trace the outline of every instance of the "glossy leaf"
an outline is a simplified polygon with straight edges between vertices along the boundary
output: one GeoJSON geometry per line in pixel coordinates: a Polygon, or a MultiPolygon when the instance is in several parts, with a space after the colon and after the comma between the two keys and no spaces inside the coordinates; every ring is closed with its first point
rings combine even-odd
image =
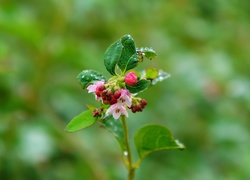
{"type": "Polygon", "coordinates": [[[158,75],[159,74],[158,70],[157,70],[154,68],[148,68],[146,71],[146,78],[151,80],[155,79],[158,75]]]}
{"type": "Polygon", "coordinates": [[[120,120],[116,120],[110,115],[104,118],[105,119],[100,120],[101,127],[102,127],[112,134],[113,134],[121,148],[122,152],[126,151],[125,143],[124,138],[123,128],[120,120]]]}
{"type": "Polygon", "coordinates": [[[159,125],[147,125],[139,129],[135,135],[134,140],[140,159],[142,159],[147,155],[152,152],[161,150],[174,149],[178,149],[182,150],[186,147],[180,143],[173,138],[170,130],[167,128],[163,126],[159,125]]]}
{"type": "Polygon", "coordinates": [[[132,86],[126,85],[126,87],[129,91],[131,93],[137,93],[144,90],[150,86],[151,84],[151,82],[150,81],[145,79],[140,79],[142,80],[139,80],[136,84],[132,86]]]}
{"type": "Polygon", "coordinates": [[[151,83],[153,84],[151,85],[155,85],[155,84],[168,78],[171,76],[170,74],[165,72],[161,70],[160,69],[157,77],[153,79],[151,83]]]}
{"type": "Polygon", "coordinates": [[[96,81],[107,81],[105,77],[103,75],[96,71],[92,70],[84,70],[77,76],[78,82],[79,82],[83,89],[87,87],[89,85],[96,81]]]}
{"type": "Polygon", "coordinates": [[[116,74],[115,71],[116,66],[121,57],[122,52],[123,50],[123,48],[122,43],[120,38],[119,40],[118,40],[109,47],[104,54],[104,63],[107,70],[110,74],[114,75],[116,74]]]}
{"type": "Polygon", "coordinates": [[[135,44],[133,39],[130,35],[126,35],[122,37],[121,40],[122,47],[123,47],[121,56],[118,62],[118,65],[120,69],[124,72],[125,72],[136,67],[138,63],[139,57],[136,52],[135,44]]]}
{"type": "Polygon", "coordinates": [[[139,57],[136,52],[135,44],[134,41],[130,35],[125,35],[110,46],[106,51],[104,55],[104,63],[106,67],[110,74],[114,75],[116,74],[115,70],[117,65],[123,71],[121,72],[125,72],[136,67],[138,63],[139,57]]]}
{"type": "Polygon", "coordinates": [[[74,132],[90,126],[94,124],[97,120],[98,119],[92,116],[92,111],[90,110],[86,110],[88,111],[85,111],[80,114],[72,119],[67,126],[65,130],[67,132],[74,132]]]}

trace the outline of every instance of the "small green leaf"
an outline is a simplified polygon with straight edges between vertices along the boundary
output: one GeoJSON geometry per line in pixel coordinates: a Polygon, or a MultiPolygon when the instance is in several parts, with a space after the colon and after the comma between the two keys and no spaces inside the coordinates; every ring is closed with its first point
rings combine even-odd
{"type": "Polygon", "coordinates": [[[141,48],[140,50],[142,54],[144,54],[145,57],[151,60],[152,59],[157,57],[157,56],[154,50],[151,48],[143,47],[145,48],[141,48]]]}
{"type": "Polygon", "coordinates": [[[155,79],[158,75],[159,74],[158,70],[157,70],[154,68],[148,68],[146,71],[146,78],[151,80],[155,79]]]}
{"type": "Polygon", "coordinates": [[[85,111],[80,114],[72,119],[67,126],[65,130],[67,132],[74,132],[90,126],[94,124],[97,120],[98,119],[92,116],[92,111],[90,110],[86,110],[88,111],[85,111]]]}
{"type": "Polygon", "coordinates": [[[137,93],[144,90],[150,86],[151,84],[151,82],[145,79],[140,79],[142,80],[139,80],[136,84],[132,86],[126,85],[126,87],[129,91],[131,93],[137,93]]]}
{"type": "Polygon", "coordinates": [[[174,149],[178,149],[182,150],[186,147],[180,143],[173,138],[170,130],[167,128],[163,126],[159,125],[146,125],[138,130],[134,137],[134,140],[140,159],[142,159],[147,155],[152,152],[161,150],[174,149]]]}
{"type": "Polygon", "coordinates": [[[108,72],[113,75],[117,74],[115,72],[115,70],[116,66],[118,62],[121,57],[122,52],[123,50],[123,48],[122,43],[120,38],[119,40],[118,40],[109,47],[104,54],[104,63],[108,72]]]}
{"type": "Polygon", "coordinates": [[[118,62],[118,65],[120,69],[124,72],[125,72],[136,67],[138,63],[139,57],[136,52],[135,44],[133,39],[130,35],[126,35],[121,38],[122,47],[123,47],[121,56],[118,62]]]}
{"type": "Polygon", "coordinates": [[[153,79],[151,83],[153,84],[151,85],[154,85],[159,82],[170,77],[171,75],[170,74],[165,72],[161,70],[160,69],[157,77],[153,79]]]}
{"type": "Polygon", "coordinates": [[[96,71],[92,70],[83,70],[77,77],[78,81],[81,85],[83,89],[87,87],[90,83],[91,84],[96,81],[107,81],[105,77],[103,75],[96,71]]]}
{"type": "Polygon", "coordinates": [[[120,120],[115,120],[110,114],[109,116],[104,118],[105,119],[100,120],[101,126],[102,127],[112,134],[113,134],[119,144],[122,151],[122,152],[126,151],[126,148],[124,138],[123,128],[120,120]]]}

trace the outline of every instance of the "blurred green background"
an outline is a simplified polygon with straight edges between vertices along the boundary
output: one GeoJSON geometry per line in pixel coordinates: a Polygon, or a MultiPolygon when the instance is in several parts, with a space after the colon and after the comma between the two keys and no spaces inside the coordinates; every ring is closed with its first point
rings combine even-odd
{"type": "Polygon", "coordinates": [[[184,143],[186,147],[185,151],[172,150],[153,153],[145,159],[136,173],[136,180],[164,180],[168,179],[187,180],[245,180],[250,179],[250,80],[250,1],[246,0],[174,0],[134,0],[49,0],[45,1],[31,0],[0,0],[0,179],[7,180],[48,179],[71,180],[85,179],[107,180],[126,179],[126,169],[122,162],[118,145],[114,138],[107,132],[96,125],[85,130],[72,134],[64,132],[65,126],[73,117],[86,109],[85,104],[96,104],[92,95],[82,90],[76,79],[77,74],[84,69],[94,69],[110,77],[103,64],[103,55],[108,46],[125,34],[131,34],[135,41],[137,47],[153,47],[159,56],[152,61],[146,60],[137,68],[141,70],[150,67],[160,68],[173,76],[142,93],[141,97],[147,99],[148,105],[143,113],[132,114],[128,120],[131,140],[137,128],[148,123],[158,123],[167,126],[172,130],[174,137],[184,143]]]}

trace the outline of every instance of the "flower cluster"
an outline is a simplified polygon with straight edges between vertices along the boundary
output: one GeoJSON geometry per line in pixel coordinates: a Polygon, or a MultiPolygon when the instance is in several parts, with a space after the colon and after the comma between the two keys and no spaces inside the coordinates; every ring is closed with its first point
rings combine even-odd
{"type": "Polygon", "coordinates": [[[125,84],[132,86],[136,84],[137,82],[137,77],[134,72],[130,72],[124,77],[115,77],[111,78],[108,82],[100,81],[96,81],[95,83],[88,86],[87,89],[89,93],[93,93],[95,94],[95,98],[97,101],[101,101],[103,105],[108,105],[107,109],[103,108],[107,106],[105,106],[100,108],[93,111],[93,116],[96,117],[103,116],[101,115],[105,112],[107,114],[112,114],[114,119],[117,119],[122,115],[128,116],[127,108],[131,109],[133,113],[142,111],[145,106],[147,105],[147,101],[143,99],[134,97],[126,88],[125,84]]]}
{"type": "Polygon", "coordinates": [[[139,98],[135,98],[133,102],[131,107],[129,107],[133,113],[139,112],[143,112],[142,111],[145,107],[147,105],[147,101],[144,99],[139,98]]]}

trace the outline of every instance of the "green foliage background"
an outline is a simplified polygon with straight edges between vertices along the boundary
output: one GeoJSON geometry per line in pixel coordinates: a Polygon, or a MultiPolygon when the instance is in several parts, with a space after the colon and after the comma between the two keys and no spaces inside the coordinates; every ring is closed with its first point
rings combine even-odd
{"type": "Polygon", "coordinates": [[[249,79],[250,73],[250,0],[213,0],[209,1],[201,0],[154,0],[121,1],[113,0],[48,0],[44,1],[32,0],[0,0],[0,179],[75,179],[95,179],[99,180],[126,179],[126,170],[122,162],[118,145],[112,136],[97,126],[72,134],[64,132],[65,125],[76,115],[86,109],[85,104],[95,104],[93,96],[82,90],[75,77],[84,69],[95,69],[110,78],[103,63],[103,55],[108,46],[125,34],[131,34],[135,41],[137,47],[153,47],[159,56],[153,61],[145,60],[138,68],[139,70],[149,67],[161,68],[173,76],[141,94],[149,103],[143,113],[131,114],[128,122],[132,137],[138,127],[148,123],[157,123],[167,126],[172,130],[174,137],[184,143],[187,148],[183,151],[170,150],[153,153],[144,160],[136,175],[136,179],[155,180],[175,179],[182,180],[221,180],[250,179],[250,141],[250,83],[249,79]]]}

